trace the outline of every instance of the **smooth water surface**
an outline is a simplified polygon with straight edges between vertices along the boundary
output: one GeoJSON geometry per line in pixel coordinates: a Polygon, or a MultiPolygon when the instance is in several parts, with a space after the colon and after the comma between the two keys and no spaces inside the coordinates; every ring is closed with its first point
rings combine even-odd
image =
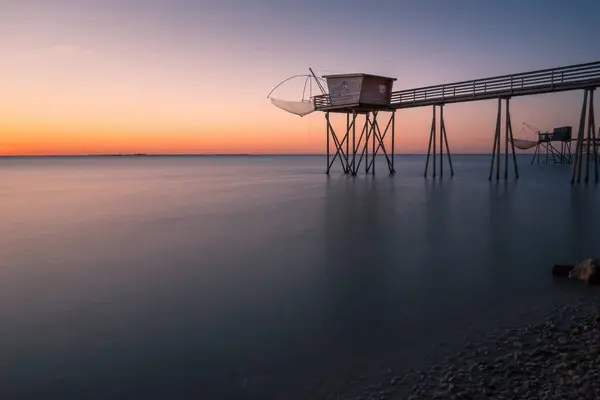
{"type": "Polygon", "coordinates": [[[509,318],[522,310],[556,301],[566,287],[551,280],[549,271],[554,263],[571,263],[600,252],[598,235],[600,186],[569,186],[569,165],[529,165],[529,157],[519,157],[521,179],[497,182],[488,183],[489,156],[454,156],[455,177],[450,179],[446,166],[444,180],[423,179],[423,156],[396,156],[397,175],[390,178],[381,159],[375,176],[346,177],[336,170],[328,177],[323,174],[325,159],[319,156],[261,157],[156,157],[0,158],[0,397],[13,399],[262,398],[302,397],[300,389],[318,380],[333,381],[340,377],[385,366],[410,367],[426,357],[432,343],[470,324],[509,318]]]}

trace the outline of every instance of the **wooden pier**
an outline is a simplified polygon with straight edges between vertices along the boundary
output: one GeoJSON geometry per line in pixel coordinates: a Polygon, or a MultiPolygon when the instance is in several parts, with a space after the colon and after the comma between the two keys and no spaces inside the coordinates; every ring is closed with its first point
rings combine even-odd
{"type": "MultiPolygon", "coordinates": [[[[384,111],[392,113],[392,122],[398,109],[433,106],[432,126],[425,172],[426,177],[430,156],[433,158],[433,176],[436,177],[436,138],[439,132],[439,155],[442,156],[445,147],[452,175],[454,173],[451,162],[449,146],[443,119],[443,108],[445,104],[470,102],[494,99],[498,99],[498,110],[489,177],[490,181],[496,169],[496,180],[500,179],[501,134],[500,129],[503,117],[505,119],[504,148],[504,179],[508,179],[508,163],[509,145],[512,152],[515,179],[519,177],[512,135],[512,126],[510,118],[510,101],[512,97],[578,90],[584,90],[584,97],[579,127],[577,134],[571,183],[581,182],[583,170],[585,172],[584,181],[589,182],[591,167],[594,172],[594,180],[598,182],[598,143],[594,118],[593,94],[595,89],[600,86],[600,61],[588,63],[466,81],[395,91],[389,93],[388,102],[361,103],[360,88],[358,97],[347,96],[340,103],[340,96],[330,89],[329,93],[314,97],[315,110],[327,113],[328,135],[328,144],[330,135],[329,112],[346,113],[353,116],[353,122],[359,113],[374,113],[384,111]],[[436,107],[440,108],[440,128],[436,129],[436,107]],[[502,111],[503,101],[505,105],[504,115],[502,111]]],[[[344,172],[356,174],[357,170],[348,168],[349,151],[344,152],[337,139],[335,157],[340,153],[344,172]]],[[[387,152],[383,140],[379,140],[379,145],[387,157],[390,173],[394,173],[393,164],[394,144],[387,152]],[[392,153],[391,162],[386,154],[392,153]]],[[[361,76],[370,76],[375,78],[392,79],[362,74],[350,74],[324,77],[347,81],[352,77],[361,76]]],[[[392,127],[391,138],[393,143],[395,133],[392,127]]],[[[443,173],[443,168],[440,160],[440,177],[443,173]]],[[[353,147],[353,161],[357,152],[353,147]]],[[[332,168],[328,161],[327,173],[332,168]]],[[[381,133],[377,139],[383,139],[381,133]]],[[[371,134],[374,141],[376,134],[371,134]]],[[[377,152],[373,152],[373,160],[377,152]]]]}

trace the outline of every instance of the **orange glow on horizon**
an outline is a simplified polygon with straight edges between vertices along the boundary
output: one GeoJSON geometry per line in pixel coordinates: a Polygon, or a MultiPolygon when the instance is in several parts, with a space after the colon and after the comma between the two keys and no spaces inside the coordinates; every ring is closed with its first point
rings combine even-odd
{"type": "MultiPolygon", "coordinates": [[[[319,116],[309,121],[295,117],[288,118],[295,123],[243,128],[233,127],[212,127],[208,129],[180,129],[174,133],[167,127],[161,127],[139,131],[132,127],[120,129],[100,126],[92,127],[61,126],[28,125],[0,125],[0,155],[53,155],[122,154],[142,153],[155,154],[324,154],[326,145],[324,117],[319,116]]],[[[398,114],[396,129],[396,153],[422,153],[426,151],[430,121],[425,118],[400,121],[401,112],[398,114]],[[419,132],[411,134],[406,132],[419,132]]],[[[455,152],[485,152],[489,139],[486,134],[477,140],[457,137],[449,132],[449,141],[455,152]]],[[[341,137],[344,131],[343,125],[334,122],[336,133],[341,137]]],[[[331,143],[331,152],[336,150],[331,143]]]]}
{"type": "MultiPolygon", "coordinates": [[[[285,112],[273,106],[264,96],[285,72],[269,72],[256,78],[212,65],[200,74],[193,68],[180,69],[175,61],[146,66],[134,55],[126,61],[72,46],[55,46],[47,50],[20,54],[21,48],[14,49],[15,56],[7,65],[12,78],[3,83],[3,92],[0,98],[0,155],[55,155],[148,153],[157,154],[261,154],[325,154],[325,120],[322,113],[316,112],[303,118],[285,112]]],[[[445,109],[445,121],[452,153],[484,153],[490,151],[496,114],[496,102],[484,102],[449,105],[445,109]]],[[[579,100],[564,108],[565,99],[574,99],[571,93],[513,101],[512,113],[515,135],[519,138],[518,123],[522,121],[547,128],[569,124],[577,117],[579,100]]],[[[396,111],[396,153],[426,153],[431,121],[431,108],[419,108],[396,111]]],[[[427,79],[426,73],[415,72],[394,89],[418,85],[414,82],[437,83],[427,79]]],[[[344,117],[336,116],[335,129],[338,136],[343,134],[344,117]]],[[[197,58],[187,61],[194,67],[197,58]]],[[[382,115],[380,126],[388,119],[382,115]]]]}
{"type": "MultiPolygon", "coordinates": [[[[33,92],[30,98],[0,106],[0,151],[0,155],[62,155],[147,153],[156,154],[325,154],[325,116],[317,112],[302,118],[277,109],[266,100],[251,102],[245,108],[242,101],[235,108],[217,107],[198,102],[197,108],[192,100],[173,102],[141,97],[134,103],[113,103],[113,98],[91,101],[85,97],[78,103],[76,97],[57,103],[33,92]]],[[[445,121],[451,153],[486,153],[490,151],[496,113],[496,102],[485,102],[448,105],[445,109],[445,121]]],[[[426,153],[431,125],[431,109],[428,107],[396,111],[396,153],[426,153]]],[[[536,125],[538,120],[553,117],[550,123],[559,126],[576,116],[577,106],[574,102],[572,108],[558,108],[550,96],[516,101],[513,110],[513,129],[516,137],[530,138],[531,132],[520,132],[518,121],[525,120],[536,125]],[[529,119],[532,114],[538,119],[529,119]]],[[[344,133],[345,116],[333,115],[332,122],[338,137],[344,133]]],[[[387,119],[384,113],[379,116],[380,127],[385,128],[387,119]]],[[[363,122],[359,116],[357,127],[363,122]]]]}

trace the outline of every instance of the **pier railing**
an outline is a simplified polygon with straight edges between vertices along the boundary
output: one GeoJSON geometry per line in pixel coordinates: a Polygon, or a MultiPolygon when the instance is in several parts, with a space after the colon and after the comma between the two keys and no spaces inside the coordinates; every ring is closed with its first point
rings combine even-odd
{"type": "MultiPolygon", "coordinates": [[[[449,103],[464,102],[497,98],[538,94],[588,88],[589,87],[600,87],[600,61],[589,63],[494,77],[424,87],[393,92],[391,98],[391,108],[397,109],[449,103]]],[[[317,110],[330,107],[329,97],[325,95],[315,97],[315,105],[317,110]]]]}
{"type": "Polygon", "coordinates": [[[331,106],[330,102],[329,95],[325,94],[326,95],[319,95],[314,97],[315,109],[317,110],[321,110],[331,106]]]}

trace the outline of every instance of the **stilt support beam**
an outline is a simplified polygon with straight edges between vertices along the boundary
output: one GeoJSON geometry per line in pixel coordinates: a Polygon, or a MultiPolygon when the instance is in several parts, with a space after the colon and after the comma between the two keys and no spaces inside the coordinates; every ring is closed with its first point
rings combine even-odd
{"type": "Polygon", "coordinates": [[[594,182],[598,182],[599,177],[598,166],[599,159],[598,154],[598,139],[596,136],[596,132],[594,114],[594,92],[595,88],[587,88],[584,92],[584,97],[581,111],[580,122],[576,141],[576,145],[571,180],[571,184],[580,183],[582,176],[582,172],[585,168],[584,182],[588,183],[590,179],[590,169],[594,170],[594,182]],[[586,125],[587,127],[587,138],[585,137],[586,125]]]}
{"type": "Polygon", "coordinates": [[[444,120],[444,104],[433,105],[433,111],[431,128],[424,176],[427,177],[430,159],[431,157],[433,166],[432,171],[432,175],[435,179],[437,173],[436,150],[437,135],[438,129],[436,117],[436,109],[438,106],[440,110],[439,135],[439,154],[440,158],[439,165],[439,176],[443,178],[443,162],[444,148],[446,149],[446,153],[450,169],[451,176],[454,176],[454,172],[450,152],[444,120]]]}
{"type": "Polygon", "coordinates": [[[498,108],[492,155],[489,175],[488,179],[491,180],[494,173],[494,167],[496,171],[496,180],[500,180],[501,160],[502,112],[502,101],[505,100],[505,110],[504,155],[504,180],[508,180],[509,148],[509,143],[512,154],[512,159],[514,170],[515,179],[519,178],[518,166],[516,158],[510,112],[510,98],[498,98],[498,108]]]}
{"type": "Polygon", "coordinates": [[[328,175],[335,161],[339,157],[342,169],[345,174],[357,175],[364,159],[366,173],[375,173],[375,161],[380,150],[385,158],[390,174],[394,174],[395,132],[395,111],[390,112],[390,117],[384,130],[380,129],[378,118],[380,111],[363,112],[364,122],[359,126],[360,114],[354,111],[346,114],[346,120],[345,133],[341,138],[336,135],[331,119],[330,112],[325,113],[327,125],[327,167],[326,171],[328,175]],[[336,151],[332,158],[330,152],[330,141],[333,141],[336,151]],[[385,137],[391,137],[391,150],[386,145],[385,137]]]}
{"type": "Polygon", "coordinates": [[[349,141],[349,133],[355,123],[355,119],[354,117],[351,123],[349,118],[347,118],[346,129],[345,133],[341,141],[340,141],[333,128],[331,121],[331,117],[329,112],[325,113],[327,128],[327,164],[326,173],[328,175],[336,159],[339,157],[343,172],[348,174],[349,168],[349,162],[348,153],[344,151],[344,143],[349,141]],[[330,141],[333,141],[336,151],[332,159],[330,155],[330,141]]]}

